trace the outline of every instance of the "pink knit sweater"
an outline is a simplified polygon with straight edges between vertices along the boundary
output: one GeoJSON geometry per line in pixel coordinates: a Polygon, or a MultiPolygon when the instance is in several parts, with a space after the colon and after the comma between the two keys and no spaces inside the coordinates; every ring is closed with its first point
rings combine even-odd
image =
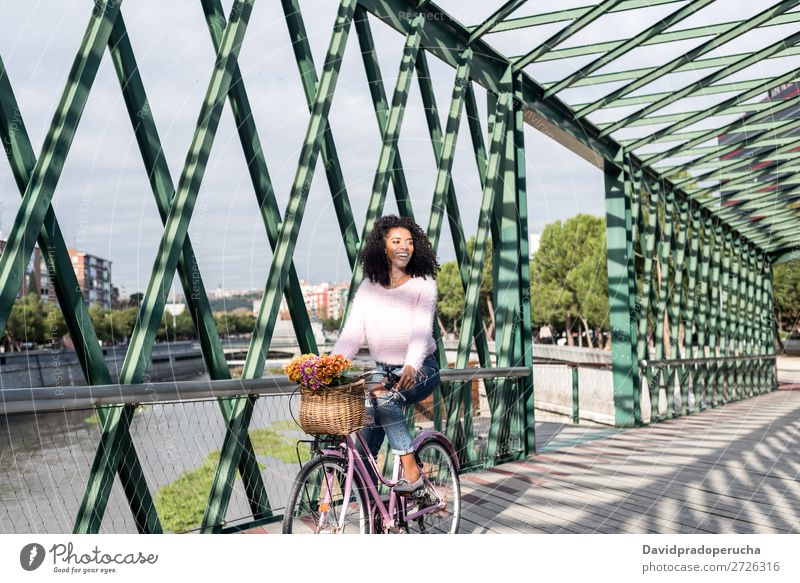
{"type": "Polygon", "coordinates": [[[381,285],[365,279],[360,285],[352,302],[352,306],[344,327],[330,353],[352,358],[366,339],[371,357],[376,361],[391,364],[411,365],[415,370],[419,369],[425,357],[434,352],[436,346],[432,332],[437,293],[436,281],[432,278],[413,277],[405,283],[393,289],[386,289],[381,285]]]}

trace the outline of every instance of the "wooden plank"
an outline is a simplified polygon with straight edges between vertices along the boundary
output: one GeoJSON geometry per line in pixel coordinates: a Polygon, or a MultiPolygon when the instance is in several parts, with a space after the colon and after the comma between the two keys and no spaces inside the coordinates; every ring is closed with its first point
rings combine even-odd
{"type": "Polygon", "coordinates": [[[479,485],[476,489],[482,491],[486,495],[505,502],[508,506],[513,506],[516,514],[521,517],[531,517],[535,519],[556,519],[556,524],[560,524],[562,529],[574,532],[626,532],[624,522],[613,520],[607,527],[604,523],[609,521],[606,515],[595,512],[591,506],[585,505],[581,506],[573,499],[559,499],[560,507],[554,506],[552,502],[554,498],[558,498],[560,494],[557,490],[534,488],[520,490],[518,495],[507,494],[498,490],[492,486],[479,485]],[[551,496],[547,500],[535,498],[539,494],[551,496]],[[586,512],[588,516],[576,517],[576,511],[586,512]]]}
{"type": "MultiPolygon", "coordinates": [[[[707,516],[714,515],[718,517],[749,524],[758,531],[761,526],[767,529],[763,532],[788,532],[792,530],[780,528],[774,524],[759,524],[739,518],[741,506],[734,507],[734,511],[727,511],[727,517],[722,509],[710,507],[677,497],[664,495],[657,490],[636,489],[630,490],[620,486],[618,482],[610,481],[599,487],[593,484],[587,487],[577,485],[569,479],[553,479],[554,485],[545,487],[553,497],[566,494],[578,500],[587,499],[596,503],[599,498],[616,494],[616,498],[609,505],[638,512],[643,516],[653,515],[665,506],[669,509],[663,512],[670,514],[670,521],[680,526],[675,527],[677,532],[695,532],[700,529],[709,532],[720,532],[702,525],[707,516]]],[[[608,509],[600,509],[600,515],[608,514],[608,509]]],[[[648,480],[646,476],[638,478],[639,482],[648,480]]]]}
{"type": "Polygon", "coordinates": [[[560,503],[573,506],[582,511],[587,511],[587,506],[593,504],[598,505],[598,499],[604,499],[603,504],[613,508],[610,512],[608,507],[598,508],[592,508],[592,512],[598,516],[601,525],[610,520],[625,527],[611,532],[628,532],[632,533],[649,532],[697,532],[697,521],[685,519],[688,523],[677,519],[682,518],[679,513],[668,520],[647,516],[653,505],[642,503],[625,496],[616,495],[599,489],[587,489],[576,487],[568,481],[560,482],[551,486],[541,487],[542,495],[547,497],[550,504],[556,498],[560,503]],[[631,526],[632,521],[637,522],[643,519],[652,519],[657,525],[639,530],[631,526]]]}

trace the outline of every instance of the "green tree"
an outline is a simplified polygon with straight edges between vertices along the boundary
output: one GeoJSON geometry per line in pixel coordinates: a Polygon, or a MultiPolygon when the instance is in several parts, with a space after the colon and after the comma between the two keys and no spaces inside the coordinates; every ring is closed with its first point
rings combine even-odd
{"type": "Polygon", "coordinates": [[[60,343],[62,338],[68,335],[66,323],[62,311],[54,304],[47,304],[45,308],[46,317],[45,315],[47,329],[45,341],[51,343],[60,343]]]}
{"type": "Polygon", "coordinates": [[[196,331],[194,322],[188,308],[175,317],[176,334],[178,339],[192,339],[196,337],[196,331]]]}
{"type": "Polygon", "coordinates": [[[40,295],[34,291],[16,300],[5,329],[5,341],[11,351],[16,351],[21,349],[20,343],[26,342],[39,343],[45,341],[48,328],[45,318],[45,311],[40,295]]]}
{"type": "Polygon", "coordinates": [[[545,323],[569,330],[567,337],[568,344],[572,344],[571,332],[582,325],[585,331],[607,328],[608,303],[607,292],[607,272],[605,234],[605,224],[603,218],[585,214],[580,214],[563,222],[557,221],[546,226],[541,235],[539,247],[531,264],[532,282],[531,289],[533,326],[539,326],[545,323]]]}
{"type": "Polygon", "coordinates": [[[89,308],[89,314],[98,339],[105,343],[110,343],[113,337],[110,311],[97,306],[93,306],[89,308]]]}
{"type": "MultiPolygon", "coordinates": [[[[464,292],[457,262],[451,261],[441,265],[441,269],[437,275],[437,313],[442,325],[446,330],[459,333],[464,310],[464,292]]],[[[490,239],[486,245],[479,298],[480,316],[483,323],[487,338],[493,338],[495,325],[493,294],[494,282],[492,270],[492,247],[490,239]]],[[[473,257],[476,238],[472,237],[466,243],[467,257],[473,257]]]]}
{"type": "Polygon", "coordinates": [[[130,307],[118,310],[113,310],[110,317],[115,342],[122,343],[126,343],[132,334],[138,317],[139,308],[135,307],[130,307]]]}
{"type": "Polygon", "coordinates": [[[341,317],[339,318],[324,318],[321,320],[324,331],[329,332],[336,332],[339,330],[341,322],[341,317]]]}
{"type": "Polygon", "coordinates": [[[437,314],[445,331],[457,333],[459,329],[464,307],[464,293],[456,260],[442,264],[437,277],[437,314]]]}

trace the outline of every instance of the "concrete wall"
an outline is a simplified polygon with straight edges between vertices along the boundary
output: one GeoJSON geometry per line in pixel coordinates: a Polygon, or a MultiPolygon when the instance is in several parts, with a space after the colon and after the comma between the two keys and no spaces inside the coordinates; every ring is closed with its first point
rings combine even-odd
{"type": "MultiPolygon", "coordinates": [[[[0,389],[51,386],[71,386],[87,384],[75,351],[35,351],[19,353],[0,353],[0,389]]],[[[200,349],[193,347],[193,342],[188,341],[155,346],[147,372],[152,381],[164,381],[185,379],[200,375],[206,372],[200,349]]],[[[127,346],[103,347],[103,352],[111,374],[112,382],[118,382],[118,376],[123,364],[127,346]]]]}

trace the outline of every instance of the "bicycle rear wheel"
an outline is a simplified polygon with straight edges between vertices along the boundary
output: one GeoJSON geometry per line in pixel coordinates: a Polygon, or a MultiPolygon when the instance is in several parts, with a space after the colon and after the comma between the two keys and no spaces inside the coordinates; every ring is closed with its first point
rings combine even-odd
{"type": "Polygon", "coordinates": [[[454,462],[446,448],[437,440],[433,439],[424,442],[416,452],[424,466],[422,470],[430,482],[421,494],[406,499],[406,513],[410,514],[418,510],[439,504],[440,508],[408,522],[408,529],[411,533],[440,534],[457,534],[460,521],[461,505],[460,480],[454,462]]]}
{"type": "Polygon", "coordinates": [[[344,500],[346,473],[346,464],[341,458],[330,456],[317,456],[305,464],[297,475],[286,507],[281,530],[285,534],[326,534],[359,533],[366,534],[371,531],[365,495],[357,475],[354,475],[352,488],[348,499],[344,500]]]}

